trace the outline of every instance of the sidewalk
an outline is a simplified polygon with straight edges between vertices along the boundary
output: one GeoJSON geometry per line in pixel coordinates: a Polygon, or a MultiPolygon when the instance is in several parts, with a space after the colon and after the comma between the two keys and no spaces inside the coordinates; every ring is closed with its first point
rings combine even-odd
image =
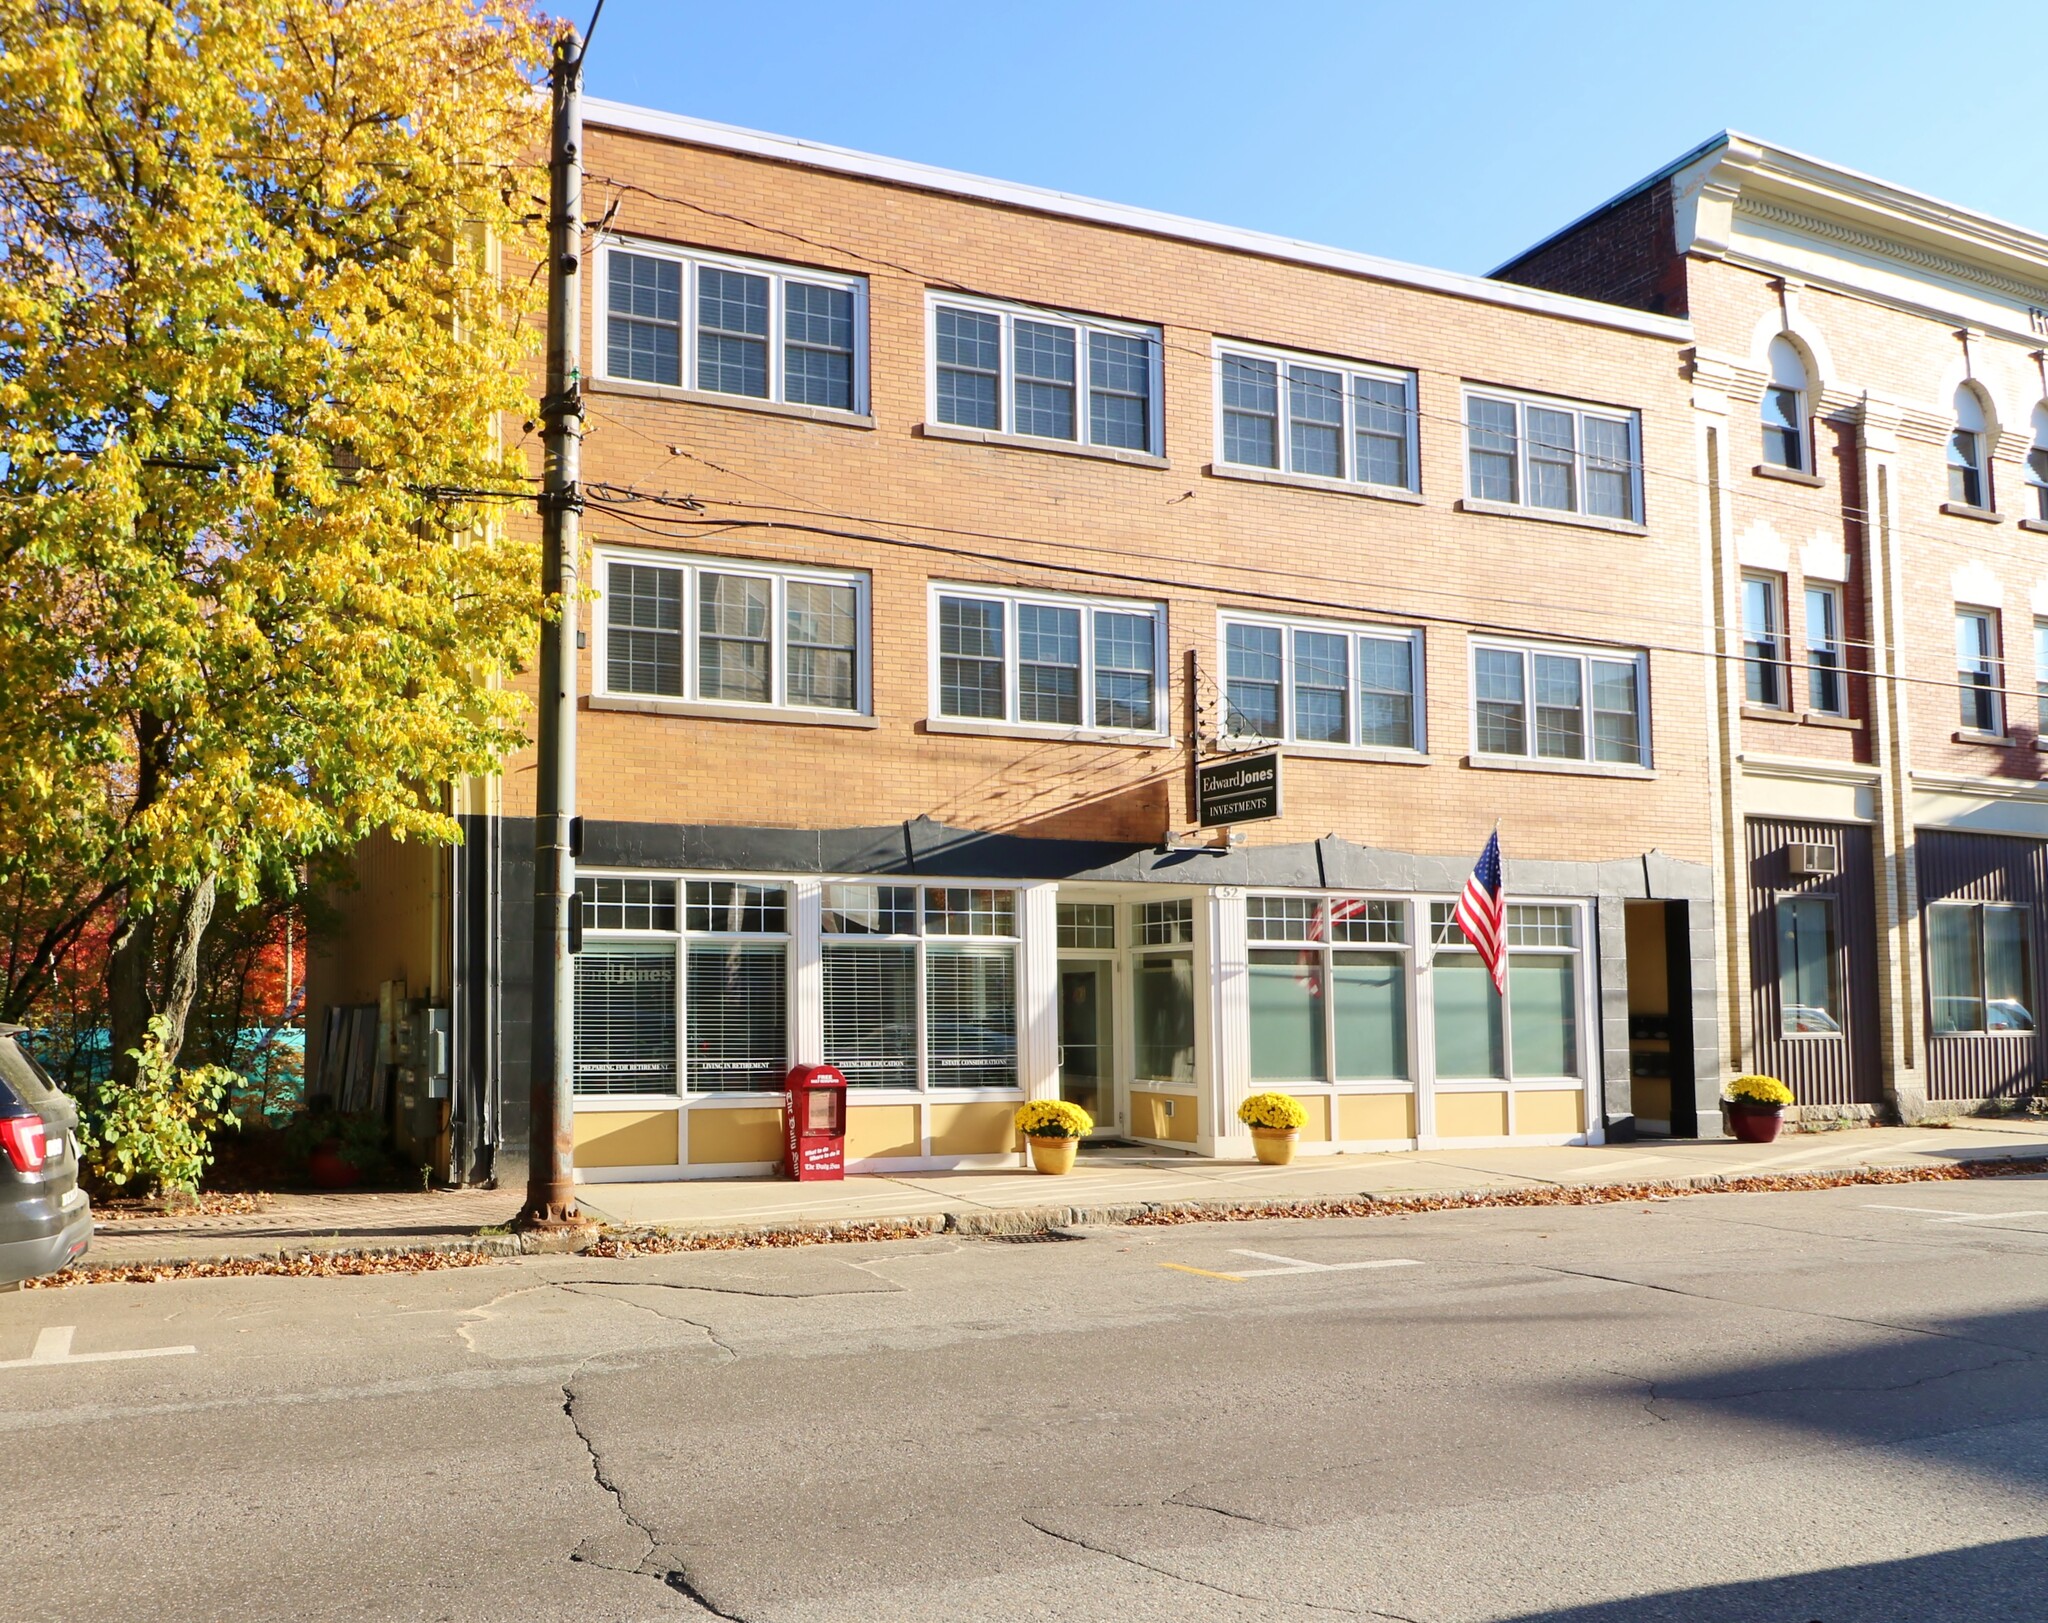
{"type": "MultiPolygon", "coordinates": [[[[1690,1182],[1704,1179],[1951,1165],[1962,1160],[2038,1160],[2048,1176],[2048,1120],[1981,1119],[1953,1128],[1883,1128],[1789,1135],[1769,1146],[1648,1140],[1609,1146],[1418,1152],[1306,1157],[1287,1168],[1202,1160],[1137,1149],[1085,1151],[1073,1174],[1059,1178],[1004,1171],[909,1173],[802,1185],[776,1179],[582,1185],[578,1193],[584,1213],[613,1228],[691,1233],[893,1222],[994,1232],[1042,1228],[1051,1223],[1114,1222],[1154,1205],[1227,1209],[1343,1199],[1462,1195],[1548,1188],[1690,1182]]],[[[478,1230],[508,1226],[521,1204],[521,1191],[466,1191],[411,1194],[278,1195],[258,1214],[151,1218],[102,1224],[86,1261],[93,1264],[164,1263],[260,1257],[281,1252],[478,1248],[513,1253],[515,1240],[478,1230]]]]}

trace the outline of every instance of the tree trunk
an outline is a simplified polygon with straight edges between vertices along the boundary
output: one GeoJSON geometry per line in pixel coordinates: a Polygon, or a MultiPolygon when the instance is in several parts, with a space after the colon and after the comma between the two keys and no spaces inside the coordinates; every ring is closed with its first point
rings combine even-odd
{"type": "Polygon", "coordinates": [[[124,913],[114,932],[107,973],[114,1080],[124,1086],[134,1082],[137,1066],[130,1052],[142,1048],[154,1015],[169,1018],[168,1054],[175,1061],[184,1044],[187,1021],[199,987],[202,943],[214,911],[217,887],[211,874],[183,895],[175,914],[167,920],[155,913],[124,913]],[[168,940],[163,942],[166,960],[159,975],[157,956],[164,925],[168,925],[168,940]]]}
{"type": "Polygon", "coordinates": [[[156,921],[153,914],[124,912],[118,920],[113,933],[107,971],[108,1005],[113,1080],[122,1087],[134,1084],[137,1063],[130,1052],[142,1048],[153,1007],[151,989],[156,921]]]}

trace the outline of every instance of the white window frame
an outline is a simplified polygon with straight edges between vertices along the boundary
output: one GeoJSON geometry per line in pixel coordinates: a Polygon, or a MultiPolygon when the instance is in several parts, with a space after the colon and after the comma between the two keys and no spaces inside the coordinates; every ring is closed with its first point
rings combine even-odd
{"type": "Polygon", "coordinates": [[[1929,1035],[1932,1040],[2021,1040],[2031,1043],[2035,1038],[2039,1020],[2030,908],[2026,904],[1952,896],[1927,903],[1923,931],[1923,950],[1929,1021],[1929,1035]],[[1951,995],[1951,1000],[1975,1002],[1981,1022],[1973,1027],[1943,1030],[1935,1028],[1934,991],[1935,959],[1933,937],[1936,915],[1945,911],[1968,911],[1976,941],[1977,997],[1964,1000],[1951,995]],[[2022,922],[2021,937],[2026,983],[2027,1012],[2036,1024],[2023,1030],[1990,1026],[1991,982],[1990,946],[1987,929],[1988,915],[1994,912],[2017,914],[2022,922]]]}
{"type": "Polygon", "coordinates": [[[1217,723],[1218,744],[1231,748],[1276,742],[1308,749],[1340,751],[1365,755],[1423,756],[1428,751],[1424,633],[1421,628],[1359,621],[1329,621],[1237,611],[1219,612],[1217,627],[1217,685],[1223,695],[1217,723]],[[1228,632],[1232,624],[1280,630],[1282,643],[1281,728],[1278,738],[1232,731],[1229,701],[1228,632]],[[1347,710],[1347,738],[1344,742],[1300,739],[1297,735],[1295,632],[1344,635],[1351,640],[1347,710]],[[1412,740],[1407,746],[1361,743],[1360,671],[1356,645],[1359,638],[1406,643],[1410,646],[1412,740]]]}
{"type": "Polygon", "coordinates": [[[1811,435],[1806,408],[1807,390],[1775,382],[1767,375],[1759,398],[1758,419],[1763,441],[1763,460],[1768,466],[1811,476],[1815,473],[1811,451],[1811,435]],[[1771,453],[1770,437],[1786,431],[1764,414],[1773,394],[1786,394],[1792,397],[1791,430],[1796,461],[1787,463],[1771,453]]]}
{"type": "Polygon", "coordinates": [[[1070,445],[1112,453],[1164,456],[1163,331],[1157,326],[1082,315],[1067,311],[934,291],[926,294],[926,422],[945,434],[988,434],[1054,446],[1070,445]],[[1000,320],[996,428],[946,423],[939,417],[939,379],[938,314],[942,306],[996,317],[1000,320]],[[1076,338],[1075,435],[1071,438],[1028,433],[1016,428],[1014,324],[1019,320],[1069,328],[1076,338]],[[1096,333],[1145,340],[1148,352],[1147,443],[1141,447],[1098,445],[1091,436],[1089,335],[1096,333]]]}
{"type": "Polygon", "coordinates": [[[1748,707],[1789,712],[1792,698],[1790,677],[1788,592],[1785,575],[1768,571],[1748,570],[1741,572],[1740,632],[1743,646],[1743,704],[1748,707]],[[1752,586],[1765,588],[1769,623],[1759,630],[1750,625],[1748,611],[1752,586]],[[1761,669],[1776,695],[1758,698],[1749,692],[1752,676],[1761,669]],[[1753,652],[1753,646],[1769,646],[1768,654],[1753,652]]]}
{"type": "Polygon", "coordinates": [[[1646,650],[1475,635],[1467,639],[1468,723],[1471,753],[1478,760],[1526,762],[1533,769],[1577,770],[1587,768],[1625,771],[1633,768],[1652,769],[1649,664],[1646,650]],[[1582,668],[1580,712],[1587,753],[1574,757],[1540,755],[1536,751],[1536,711],[1530,655],[1578,658],[1582,668]],[[1520,755],[1481,749],[1477,658],[1481,649],[1516,653],[1522,657],[1525,750],[1520,755]],[[1606,761],[1598,758],[1590,662],[1633,664],[1636,671],[1638,759],[1633,762],[1606,761]]]}
{"type": "Polygon", "coordinates": [[[1640,412],[1631,408],[1613,407],[1467,382],[1462,388],[1460,420],[1464,452],[1464,487],[1466,500],[1563,518],[1568,517],[1602,523],[1644,524],[1643,462],[1640,412]],[[1538,505],[1530,501],[1528,411],[1530,407],[1571,414],[1574,420],[1573,471],[1573,505],[1562,508],[1538,505]],[[1512,405],[1516,408],[1515,490],[1512,499],[1480,495],[1474,484],[1471,409],[1473,400],[1512,405]],[[1619,517],[1590,512],[1585,504],[1587,457],[1585,423],[1588,418],[1625,425],[1628,436],[1629,512],[1619,517]]]}
{"type": "Polygon", "coordinates": [[[599,242],[592,298],[593,362],[589,374],[597,381],[641,388],[683,390],[712,403],[730,403],[741,406],[771,404],[836,416],[864,417],[868,410],[868,290],[866,277],[728,254],[691,249],[645,239],[609,236],[599,242]],[[609,297],[611,256],[616,253],[658,259],[679,265],[681,274],[678,383],[654,383],[609,372],[609,297]],[[768,395],[756,396],[706,389],[700,383],[697,351],[699,272],[707,267],[769,278],[768,395]],[[850,403],[846,409],[787,399],[786,286],[792,282],[850,292],[852,304],[852,369],[850,403]]]}
{"type": "Polygon", "coordinates": [[[932,581],[928,591],[928,717],[948,729],[1017,729],[1053,737],[1154,740],[1166,736],[1169,678],[1166,666],[1166,604],[1161,601],[1035,591],[958,581],[932,581]],[[954,716],[942,711],[940,603],[946,596],[997,602],[1003,606],[1004,714],[1001,718],[954,716]],[[1020,720],[1018,609],[1021,604],[1079,611],[1081,617],[1080,680],[1082,720],[1077,724],[1020,720]],[[1145,617],[1153,623],[1152,728],[1105,728],[1094,723],[1096,661],[1095,616],[1098,611],[1145,617]]]}
{"type": "Polygon", "coordinates": [[[1972,659],[1981,661],[1981,667],[1989,677],[1988,686],[1961,680],[1966,674],[1959,637],[1956,664],[1959,694],[1958,729],[1971,736],[2003,738],[2007,736],[2007,718],[2004,691],[2004,666],[2000,612],[1996,607],[1971,604],[1956,604],[1954,613],[1959,632],[1964,619],[1976,619],[1984,626],[1984,650],[1972,659]],[[1987,729],[1974,726],[1960,715],[1960,697],[1978,693],[1989,693],[1993,726],[1987,729]]]}
{"type": "Polygon", "coordinates": [[[1803,583],[1804,626],[1807,682],[1806,706],[1810,713],[1840,717],[1848,714],[1848,698],[1845,619],[1846,595],[1840,583],[1810,579],[1803,583]],[[1823,667],[1817,662],[1812,623],[1812,605],[1815,594],[1822,594],[1829,600],[1833,634],[1827,650],[1834,662],[1831,667],[1823,667]],[[1838,701],[1832,708],[1817,703],[1814,696],[1815,678],[1823,669],[1831,669],[1834,676],[1838,701]]]}
{"type": "Polygon", "coordinates": [[[1246,952],[1285,951],[1317,955],[1322,1019],[1325,1077],[1253,1080],[1254,1088],[1278,1087],[1322,1094],[1391,1093],[1407,1096],[1416,1092],[1423,1070],[1417,1015],[1423,947],[1415,940],[1418,920],[1427,921],[1427,911],[1412,896],[1396,893],[1348,892],[1249,891],[1246,952]],[[1402,957],[1403,991],[1402,1003],[1408,1074],[1401,1078],[1367,1078],[1338,1076],[1335,1034],[1335,1005],[1332,993],[1332,955],[1345,952],[1383,952],[1402,957]],[[1401,937],[1398,942],[1334,939],[1325,910],[1350,901],[1396,908],[1401,937]],[[1254,938],[1250,931],[1249,903],[1269,899],[1309,901],[1315,909],[1318,933],[1254,938]]]}
{"type": "MultiPolygon", "coordinates": [[[[1428,1025],[1416,1038],[1429,1044],[1426,1056],[1418,1053],[1412,1067],[1420,1072],[1426,1062],[1430,1094],[1509,1092],[1509,1136],[1515,1135],[1514,1094],[1518,1091],[1561,1091],[1568,1086],[1580,1088],[1584,1102],[1581,1134],[1589,1134],[1596,1120],[1594,1093],[1599,1042],[1595,980],[1597,969],[1590,956],[1591,906],[1586,900],[1568,897],[1535,896],[1508,901],[1502,948],[1510,977],[1516,955],[1569,956],[1574,960],[1573,1000],[1577,1072],[1567,1075],[1515,1075],[1512,997],[1500,996],[1503,1078],[1439,1077],[1436,1068],[1436,1004],[1433,978],[1426,999],[1418,988],[1417,1007],[1427,1005],[1428,1025]],[[1523,906],[1557,908],[1569,915],[1572,938],[1570,944],[1517,942],[1511,939],[1514,909],[1523,906]]],[[[1433,973],[1439,956],[1478,957],[1454,921],[1440,927],[1434,915],[1438,906],[1454,910],[1459,898],[1425,894],[1415,897],[1414,921],[1421,938],[1416,947],[1418,970],[1433,973]]]]}
{"type": "Polygon", "coordinates": [[[953,880],[921,881],[894,875],[853,878],[827,878],[821,881],[819,951],[817,974],[819,1053],[824,1054],[826,1012],[823,997],[825,955],[835,946],[914,946],[917,1034],[914,1081],[911,1085],[850,1086],[849,1103],[898,1102],[923,1099],[939,1102],[1021,1098],[1025,1090],[1027,1016],[1024,979],[1024,893],[1020,884],[953,880]],[[930,946],[1004,947],[1011,949],[1012,983],[1016,999],[1014,1064],[1018,1081],[1006,1087],[934,1087],[931,1078],[930,946]],[[831,891],[840,887],[911,889],[914,893],[915,930],[907,932],[835,933],[823,927],[823,914],[830,910],[831,891]],[[991,890],[1010,894],[1014,931],[1008,935],[944,934],[927,929],[927,893],[934,890],[991,890]]]}
{"type": "Polygon", "coordinates": [[[1219,339],[1212,344],[1213,364],[1214,456],[1218,465],[1298,479],[1358,486],[1365,489],[1420,491],[1416,373],[1407,370],[1219,339]],[[1291,464],[1291,448],[1288,367],[1297,365],[1339,373],[1343,378],[1340,450],[1346,472],[1335,476],[1295,471],[1291,464]],[[1230,356],[1276,364],[1276,463],[1271,465],[1235,461],[1228,456],[1225,423],[1224,366],[1230,356]],[[1359,379],[1398,383],[1404,390],[1404,465],[1407,478],[1398,485],[1366,480],[1358,474],[1355,384],[1359,379]]]}
{"type": "Polygon", "coordinates": [[[732,709],[767,714],[783,711],[828,719],[871,716],[871,584],[866,572],[816,568],[749,559],[625,548],[607,544],[593,548],[594,596],[590,613],[593,695],[660,706],[724,712],[732,709]],[[676,570],[684,576],[681,610],[683,692],[679,695],[653,694],[612,688],[609,682],[609,569],[613,563],[676,570]],[[699,581],[704,572],[761,578],[770,582],[770,697],[766,700],[700,697],[699,581]],[[855,705],[851,708],[792,704],[787,701],[788,654],[787,595],[792,582],[854,588],[855,595],[855,705]]]}

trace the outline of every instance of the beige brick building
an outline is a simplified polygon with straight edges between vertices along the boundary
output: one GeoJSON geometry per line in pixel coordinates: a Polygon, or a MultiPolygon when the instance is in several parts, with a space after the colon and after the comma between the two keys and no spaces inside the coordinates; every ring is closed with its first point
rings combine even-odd
{"type": "MultiPolygon", "coordinates": [[[[669,1178],[765,1171],[777,1153],[780,1079],[792,1062],[831,1061],[851,1082],[847,1154],[854,1168],[1015,1165],[1015,1104],[1064,1092],[1116,1137],[1213,1156],[1250,1153],[1235,1106],[1266,1086],[1304,1100],[1307,1149],[1582,1141],[1637,1129],[1717,1132],[1716,737],[1690,324],[1676,318],[600,102],[588,106],[586,213],[607,223],[585,259],[586,580],[578,751],[585,931],[578,969],[578,1163],[586,1179],[669,1178]],[[1497,998],[1447,912],[1498,822],[1510,905],[1508,995],[1497,998]],[[1191,800],[1197,765],[1278,749],[1283,816],[1203,829],[1191,800]]],[[[317,1011],[406,994],[453,1010],[452,1082],[413,1085],[408,1117],[452,1176],[503,1175],[524,1149],[533,758],[522,754],[466,800],[467,845],[448,857],[378,847],[313,991],[317,1011]]]]}
{"type": "Polygon", "coordinates": [[[2040,745],[2048,683],[2048,238],[1747,137],[1722,135],[1501,269],[1504,278],[1686,317],[1696,336],[1687,358],[1696,423],[1704,543],[1714,572],[1716,638],[1728,657],[1714,695],[1714,747],[1725,811],[1719,863],[1731,1061],[1785,1077],[1814,1114],[1948,1113],[2026,1097],[2043,1077],[2039,982],[2048,926],[2048,803],[2040,745]]]}

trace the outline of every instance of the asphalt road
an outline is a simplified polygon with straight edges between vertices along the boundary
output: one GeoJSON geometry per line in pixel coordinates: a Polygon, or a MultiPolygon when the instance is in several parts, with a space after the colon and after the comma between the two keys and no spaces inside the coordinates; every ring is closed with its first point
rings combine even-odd
{"type": "Polygon", "coordinates": [[[14,1523],[0,1616],[40,1620],[741,1618],[757,1623],[1374,1619],[1543,1623],[1911,1623],[2048,1618],[2048,1179],[1362,1220],[1122,1229],[1041,1244],[959,1239],[610,1261],[547,1259],[419,1276],[102,1286],[0,1296],[0,1411],[14,1523]]]}

